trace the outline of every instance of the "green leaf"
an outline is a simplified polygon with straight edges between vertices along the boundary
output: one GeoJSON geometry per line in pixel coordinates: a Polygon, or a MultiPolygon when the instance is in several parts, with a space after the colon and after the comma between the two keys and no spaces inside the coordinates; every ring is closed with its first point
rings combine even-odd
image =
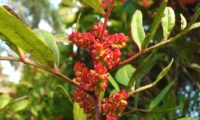
{"type": "Polygon", "coordinates": [[[69,7],[73,7],[71,8],[75,7],[79,7],[78,6],[75,2],[72,1],[74,0],[62,0],[61,5],[64,5],[64,7],[66,6],[69,7]]]}
{"type": "Polygon", "coordinates": [[[111,96],[111,95],[116,93],[119,92],[115,89],[114,89],[109,92],[109,96],[111,96]]]}
{"type": "Polygon", "coordinates": [[[151,39],[152,40],[153,39],[155,35],[159,25],[164,14],[164,11],[167,4],[168,0],[164,0],[160,7],[158,11],[159,12],[154,21],[149,33],[144,40],[143,45],[142,43],[142,48],[146,48],[148,45],[151,39]]]}
{"type": "Polygon", "coordinates": [[[197,118],[191,117],[186,117],[184,118],[180,118],[176,120],[197,120],[197,118]]]}
{"type": "Polygon", "coordinates": [[[183,15],[184,14],[180,14],[181,20],[181,29],[184,30],[182,29],[186,28],[187,24],[187,20],[186,19],[183,15]]]}
{"type": "Polygon", "coordinates": [[[111,74],[109,74],[109,78],[108,79],[111,84],[115,89],[117,91],[121,90],[120,89],[118,85],[114,79],[111,74]]]}
{"type": "Polygon", "coordinates": [[[53,36],[53,39],[57,42],[68,42],[68,35],[66,34],[57,34],[53,36]]]}
{"type": "Polygon", "coordinates": [[[161,21],[162,26],[163,30],[163,35],[165,40],[167,40],[167,39],[175,25],[175,15],[174,10],[170,7],[166,7],[164,12],[164,16],[161,21]]]}
{"type": "Polygon", "coordinates": [[[67,92],[63,86],[59,85],[56,87],[56,91],[55,91],[58,96],[64,96],[62,97],[67,98],[72,104],[72,100],[69,93],[67,92]]]}
{"type": "Polygon", "coordinates": [[[104,14],[105,13],[103,7],[102,9],[101,4],[99,0],[83,0],[83,2],[91,7],[99,12],[99,13],[104,14]]]}
{"type": "Polygon", "coordinates": [[[14,112],[22,111],[23,110],[27,107],[30,102],[29,100],[25,99],[26,100],[17,101],[10,106],[10,110],[14,112]]]}
{"type": "Polygon", "coordinates": [[[158,60],[162,55],[160,54],[156,54],[156,51],[153,51],[144,61],[136,70],[132,75],[130,79],[126,89],[127,91],[131,90],[131,88],[134,84],[136,80],[140,80],[143,76],[149,72],[155,63],[157,59],[158,60]]]}
{"type": "Polygon", "coordinates": [[[200,27],[200,22],[196,22],[198,23],[195,23],[191,26],[189,30],[195,29],[200,27]]]}
{"type": "Polygon", "coordinates": [[[149,108],[150,109],[152,109],[156,107],[162,100],[168,92],[173,85],[175,83],[173,82],[169,83],[156,97],[157,98],[153,98],[155,99],[150,103],[149,108]]]}
{"type": "Polygon", "coordinates": [[[129,64],[128,64],[124,66],[117,71],[115,77],[118,83],[123,84],[121,85],[127,86],[132,74],[134,73],[135,69],[134,67],[129,64]]]}
{"type": "Polygon", "coordinates": [[[33,115],[37,117],[38,117],[38,112],[35,106],[32,106],[30,110],[33,115]]]}
{"type": "Polygon", "coordinates": [[[172,59],[169,65],[162,70],[157,77],[155,81],[157,83],[158,82],[167,74],[171,67],[173,62],[173,59],[172,59]]]}
{"type": "Polygon", "coordinates": [[[196,63],[193,63],[189,66],[192,68],[200,71],[200,65],[196,63]]]}
{"type": "Polygon", "coordinates": [[[53,99],[53,109],[57,110],[55,112],[56,115],[64,115],[68,117],[68,119],[72,119],[73,118],[72,114],[73,114],[72,106],[73,108],[73,103],[69,94],[67,90],[62,86],[58,85],[57,87],[56,85],[56,88],[54,92],[53,99]],[[63,110],[63,106],[65,106],[64,108],[63,110]]]}
{"type": "Polygon", "coordinates": [[[143,21],[142,17],[143,18],[141,11],[137,10],[136,11],[133,15],[131,23],[131,29],[132,37],[134,41],[137,45],[140,51],[142,50],[142,44],[145,37],[145,32],[143,26],[142,19],[143,21]]]}
{"type": "Polygon", "coordinates": [[[74,102],[73,108],[73,112],[74,120],[87,120],[87,118],[86,114],[85,114],[83,109],[81,108],[80,107],[78,103],[74,102]]]}
{"type": "Polygon", "coordinates": [[[7,106],[10,102],[11,99],[9,95],[7,94],[2,94],[0,97],[0,110],[7,106]]]}
{"type": "Polygon", "coordinates": [[[54,56],[56,63],[56,65],[59,66],[60,56],[58,48],[55,40],[54,39],[52,34],[51,33],[44,30],[38,29],[34,29],[34,31],[40,38],[42,40],[47,44],[50,49],[51,47],[51,51],[52,50],[55,57],[54,56]]]}
{"type": "Polygon", "coordinates": [[[76,28],[75,30],[77,33],[80,26],[80,19],[82,14],[80,13],[78,16],[76,24],[76,28]]]}
{"type": "Polygon", "coordinates": [[[200,8],[198,8],[195,12],[195,13],[191,19],[189,24],[188,27],[188,28],[192,28],[191,27],[195,22],[198,18],[200,14],[200,8]]]}
{"type": "Polygon", "coordinates": [[[30,53],[31,57],[36,61],[42,64],[47,66],[52,67],[54,66],[54,57],[51,50],[44,41],[41,40],[36,34],[32,32],[30,28],[29,28],[24,24],[8,11],[4,8],[5,7],[0,6],[0,34],[9,39],[4,39],[6,40],[17,46],[21,48],[26,52],[30,53]]]}
{"type": "Polygon", "coordinates": [[[100,99],[103,100],[105,94],[105,90],[104,90],[100,92],[100,99]]]}

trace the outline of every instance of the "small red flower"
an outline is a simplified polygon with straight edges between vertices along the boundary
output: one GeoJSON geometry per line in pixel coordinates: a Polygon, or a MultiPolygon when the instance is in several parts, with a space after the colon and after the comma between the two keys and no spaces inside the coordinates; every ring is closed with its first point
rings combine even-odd
{"type": "Polygon", "coordinates": [[[106,116],[106,120],[117,120],[117,118],[113,116],[108,116],[110,115],[106,116]]]}
{"type": "Polygon", "coordinates": [[[95,114],[94,110],[95,112],[95,106],[94,99],[82,90],[78,88],[79,89],[77,89],[72,93],[72,97],[75,102],[79,103],[80,107],[84,109],[84,112],[87,113],[88,117],[90,118],[94,118],[94,112],[95,114]]]}
{"type": "Polygon", "coordinates": [[[123,90],[122,90],[117,93],[110,96],[106,99],[104,99],[102,105],[102,109],[103,113],[108,117],[106,118],[112,117],[110,118],[115,117],[117,118],[120,117],[122,112],[123,112],[125,108],[128,104],[126,100],[128,97],[128,93],[127,93],[123,90]]]}

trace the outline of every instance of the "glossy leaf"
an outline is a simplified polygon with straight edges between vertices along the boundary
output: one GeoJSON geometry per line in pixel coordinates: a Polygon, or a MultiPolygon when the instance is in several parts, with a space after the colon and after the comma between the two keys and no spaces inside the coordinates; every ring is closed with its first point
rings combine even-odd
{"type": "Polygon", "coordinates": [[[0,97],[0,110],[7,106],[9,103],[11,99],[9,95],[7,94],[2,94],[0,97]]]}
{"type": "Polygon", "coordinates": [[[74,102],[73,107],[73,112],[74,120],[87,120],[87,118],[86,114],[85,114],[83,109],[81,108],[80,107],[78,103],[74,102]]]}
{"type": "Polygon", "coordinates": [[[166,8],[167,2],[169,0],[164,0],[160,7],[158,11],[158,14],[155,19],[152,26],[151,27],[149,34],[148,34],[144,40],[143,45],[142,43],[142,48],[146,48],[151,40],[153,39],[159,26],[159,25],[164,14],[165,6],[166,8]]]}
{"type": "Polygon", "coordinates": [[[195,29],[200,27],[200,22],[196,22],[198,23],[195,23],[191,26],[189,30],[195,29]]]}
{"type": "Polygon", "coordinates": [[[83,0],[83,2],[91,7],[99,12],[99,13],[104,14],[104,10],[101,6],[101,4],[99,0],[83,0]]]}
{"type": "Polygon", "coordinates": [[[165,40],[167,40],[167,39],[175,25],[175,15],[174,10],[170,7],[166,7],[164,12],[164,16],[161,21],[162,26],[163,30],[163,35],[165,40]]]}
{"type": "Polygon", "coordinates": [[[111,84],[115,89],[117,91],[121,90],[120,89],[114,78],[113,78],[111,74],[109,74],[109,78],[108,79],[111,84]]]}
{"type": "Polygon", "coordinates": [[[24,110],[28,105],[30,102],[29,100],[25,99],[23,100],[14,102],[11,106],[10,109],[11,111],[16,112],[24,110]]]}
{"type": "Polygon", "coordinates": [[[159,104],[163,99],[173,85],[175,83],[173,82],[169,83],[156,97],[157,98],[153,98],[155,99],[150,103],[149,108],[149,109],[153,109],[154,108],[158,105],[159,105],[159,104]]]}
{"type": "Polygon", "coordinates": [[[182,29],[186,28],[187,24],[187,21],[185,17],[181,14],[180,13],[181,21],[181,29],[184,30],[182,29]]]}
{"type": "Polygon", "coordinates": [[[132,37],[134,41],[137,45],[140,51],[142,50],[142,44],[145,37],[145,32],[143,26],[143,22],[142,24],[143,19],[142,19],[143,17],[141,11],[137,10],[136,11],[133,15],[131,25],[131,29],[132,37]]]}
{"type": "Polygon", "coordinates": [[[162,55],[160,54],[156,54],[156,51],[153,51],[144,61],[136,70],[132,75],[130,79],[126,89],[129,91],[134,84],[136,80],[140,80],[143,76],[149,72],[155,63],[157,59],[158,60],[162,55]]]}
{"type": "Polygon", "coordinates": [[[58,48],[56,42],[53,37],[53,35],[49,32],[44,30],[38,29],[34,29],[34,31],[40,38],[42,40],[47,44],[50,49],[51,47],[51,51],[52,50],[55,57],[54,56],[56,63],[56,65],[59,66],[60,56],[58,48]]]}
{"type": "Polygon", "coordinates": [[[0,8],[0,31],[1,35],[7,38],[8,39],[4,39],[21,48],[26,52],[30,53],[31,57],[36,61],[42,64],[47,66],[52,67],[54,66],[54,57],[51,50],[44,41],[41,40],[36,34],[32,32],[30,28],[29,28],[3,7],[1,5],[0,8]]]}
{"type": "Polygon", "coordinates": [[[116,73],[115,77],[118,83],[123,84],[121,85],[127,86],[132,74],[134,73],[135,69],[134,67],[129,64],[127,65],[126,65],[119,69],[116,73]]]}

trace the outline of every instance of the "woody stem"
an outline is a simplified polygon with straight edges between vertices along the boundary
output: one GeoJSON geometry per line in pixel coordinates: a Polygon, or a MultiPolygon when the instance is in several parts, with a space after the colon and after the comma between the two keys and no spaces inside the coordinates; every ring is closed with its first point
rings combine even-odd
{"type": "Polygon", "coordinates": [[[108,20],[109,17],[112,10],[114,6],[114,4],[116,0],[112,0],[111,4],[110,4],[106,13],[104,17],[104,21],[102,30],[100,34],[100,37],[98,38],[102,39],[104,34],[104,32],[106,28],[108,20]]]}

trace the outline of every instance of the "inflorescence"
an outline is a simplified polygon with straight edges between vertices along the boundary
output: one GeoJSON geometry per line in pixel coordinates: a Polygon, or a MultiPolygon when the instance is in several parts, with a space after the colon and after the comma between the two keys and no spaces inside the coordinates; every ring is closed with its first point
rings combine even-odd
{"type": "MultiPolygon", "coordinates": [[[[95,96],[99,96],[101,92],[105,90],[107,86],[108,77],[109,77],[108,71],[112,69],[117,65],[120,63],[120,58],[121,54],[120,50],[126,46],[126,42],[128,41],[128,36],[126,36],[122,33],[110,35],[109,34],[107,30],[104,30],[102,34],[103,25],[101,23],[97,23],[92,27],[92,31],[90,32],[86,32],[82,33],[74,32],[70,35],[69,34],[69,39],[72,43],[85,50],[88,50],[92,57],[92,60],[94,65],[94,69],[90,69],[83,63],[79,61],[74,65],[74,69],[76,77],[76,81],[87,91],[94,93],[95,96]]],[[[117,93],[110,96],[102,101],[102,106],[101,104],[103,115],[105,115],[107,120],[114,120],[118,118],[121,114],[127,105],[126,99],[128,98],[128,94],[123,90],[122,90],[117,93]]],[[[79,103],[80,107],[84,109],[84,111],[88,116],[91,119],[95,119],[95,106],[94,99],[84,91],[78,88],[72,93],[72,97],[75,102],[79,103]]]]}

